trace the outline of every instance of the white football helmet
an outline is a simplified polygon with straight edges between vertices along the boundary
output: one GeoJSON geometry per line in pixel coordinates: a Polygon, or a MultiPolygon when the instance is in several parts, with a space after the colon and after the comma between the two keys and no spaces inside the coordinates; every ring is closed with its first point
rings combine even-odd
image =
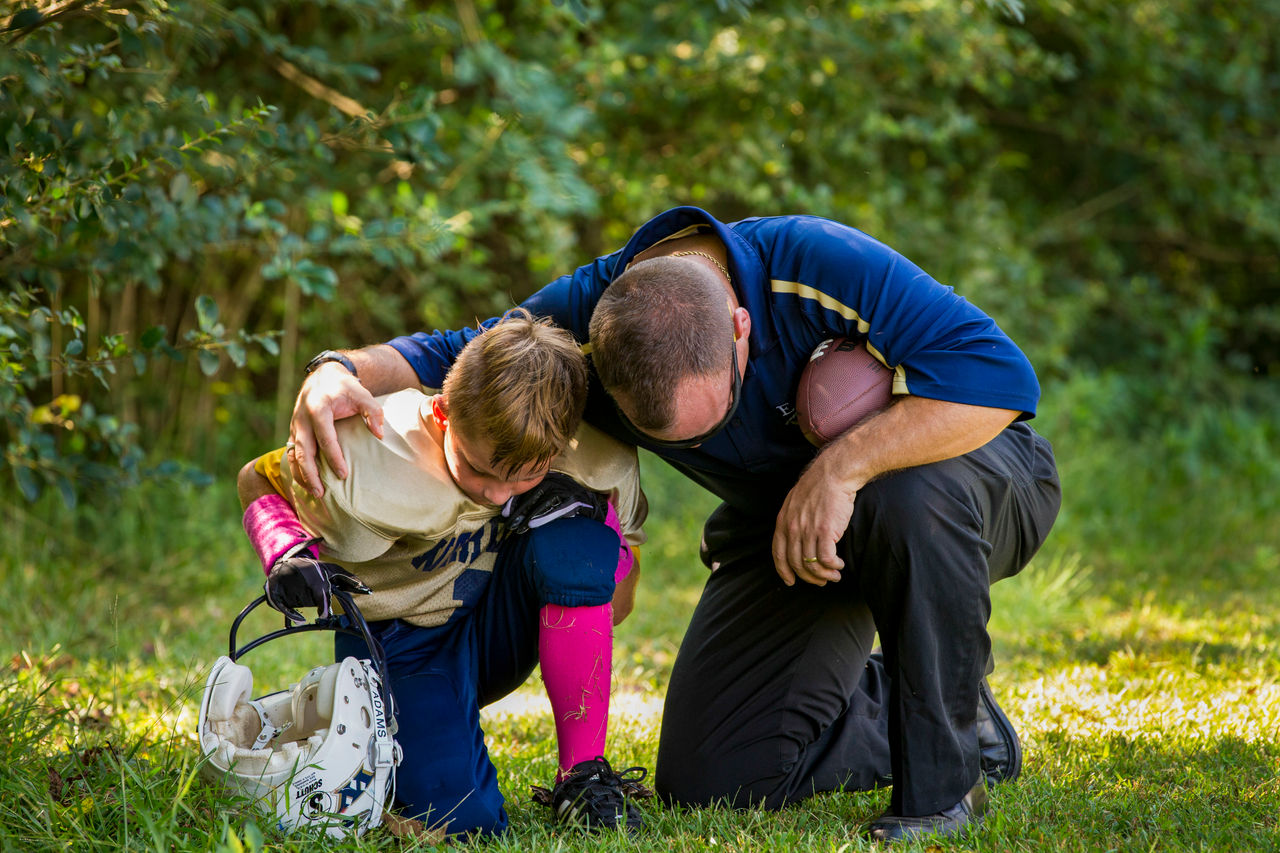
{"type": "MultiPolygon", "coordinates": [[[[207,777],[242,793],[265,813],[275,816],[282,830],[319,830],[332,837],[361,834],[380,823],[383,811],[393,801],[395,772],[403,754],[393,738],[395,728],[389,701],[384,700],[380,670],[370,661],[348,657],[338,663],[315,667],[289,689],[252,699],[252,671],[225,655],[218,658],[207,681],[199,713],[199,740],[206,761],[201,769],[207,777]]],[[[235,656],[235,627],[261,599],[248,606],[232,628],[231,652],[235,656]]],[[[286,628],[247,646],[240,654],[262,641],[298,630],[286,628]]]]}

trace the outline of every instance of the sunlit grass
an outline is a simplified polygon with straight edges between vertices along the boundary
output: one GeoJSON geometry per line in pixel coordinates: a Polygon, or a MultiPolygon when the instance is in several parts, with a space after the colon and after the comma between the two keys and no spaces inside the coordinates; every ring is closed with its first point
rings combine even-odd
{"type": "MultiPolygon", "coordinates": [[[[994,810],[977,833],[929,848],[950,850],[1280,850],[1280,593],[1273,588],[1280,558],[1263,530],[1224,523],[1222,536],[1205,541],[1213,519],[1200,517],[1181,542],[1168,541],[1176,525],[1160,522],[1159,567],[1126,563],[1141,535],[1128,530],[1115,550],[1102,540],[1083,548],[1079,508],[1025,573],[993,588],[994,690],[1023,737],[1027,757],[1022,778],[994,791],[994,810]]],[[[12,505],[2,518],[3,572],[11,603],[0,629],[0,850],[314,850],[314,842],[280,836],[198,779],[194,720],[208,665],[225,650],[230,620],[260,590],[261,574],[242,539],[231,496],[139,495],[110,513],[83,513],[74,525],[12,505]]],[[[512,819],[512,831],[495,850],[867,850],[858,829],[887,806],[888,791],[822,796],[779,813],[671,809],[648,803],[646,830],[637,838],[586,838],[552,828],[546,809],[528,801],[529,785],[547,785],[555,766],[553,727],[538,678],[483,714],[512,819]]],[[[616,765],[654,766],[663,693],[680,639],[706,575],[691,551],[710,500],[681,501],[679,487],[647,461],[645,474],[654,508],[637,611],[618,631],[609,755],[616,765]]],[[[249,658],[259,693],[282,688],[329,651],[326,637],[285,640],[286,649],[249,658]]],[[[378,832],[332,849],[403,850],[415,845],[378,832]]],[[[1204,503],[1201,516],[1219,507],[1233,520],[1249,513],[1222,501],[1204,503]]],[[[245,634],[274,628],[273,615],[254,614],[245,634]]]]}

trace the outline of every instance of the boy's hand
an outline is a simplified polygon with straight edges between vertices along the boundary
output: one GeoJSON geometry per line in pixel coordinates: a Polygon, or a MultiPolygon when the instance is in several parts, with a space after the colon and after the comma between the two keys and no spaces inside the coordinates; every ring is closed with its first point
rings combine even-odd
{"type": "Polygon", "coordinates": [[[284,556],[273,565],[264,585],[268,605],[284,614],[290,626],[304,624],[308,621],[294,608],[301,607],[317,607],[319,619],[331,616],[330,599],[334,589],[359,594],[369,594],[373,592],[359,578],[337,565],[320,561],[305,552],[294,556],[284,556]]]}
{"type": "Polygon", "coordinates": [[[522,534],[558,519],[582,515],[604,522],[607,516],[608,506],[607,497],[581,485],[565,474],[554,472],[547,475],[540,484],[528,491],[507,501],[501,512],[512,533],[522,534]]]}

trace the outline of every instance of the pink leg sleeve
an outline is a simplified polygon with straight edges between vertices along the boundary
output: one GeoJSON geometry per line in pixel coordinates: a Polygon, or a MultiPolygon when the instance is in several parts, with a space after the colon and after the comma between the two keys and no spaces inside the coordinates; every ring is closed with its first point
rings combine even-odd
{"type": "Polygon", "coordinates": [[[581,761],[604,755],[607,730],[612,658],[612,604],[572,608],[548,603],[540,612],[539,652],[542,677],[551,703],[556,728],[560,777],[581,761]]]}
{"type": "MultiPolygon", "coordinates": [[[[261,561],[265,572],[269,573],[271,568],[280,556],[299,543],[313,538],[300,522],[294,509],[284,498],[276,494],[267,494],[253,501],[246,510],[243,517],[243,525],[250,541],[261,561]]],[[[318,557],[318,551],[312,547],[312,557],[318,557]]]]}

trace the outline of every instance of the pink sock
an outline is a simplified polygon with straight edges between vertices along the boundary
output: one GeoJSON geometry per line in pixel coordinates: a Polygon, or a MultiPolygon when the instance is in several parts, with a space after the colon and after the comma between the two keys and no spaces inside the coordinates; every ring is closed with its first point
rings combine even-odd
{"type": "Polygon", "coordinates": [[[612,657],[612,604],[573,608],[549,603],[540,610],[539,654],[542,677],[551,703],[557,735],[559,770],[558,779],[579,762],[604,755],[607,730],[612,657]]]}
{"type": "MultiPolygon", "coordinates": [[[[577,763],[603,755],[606,741],[612,658],[612,604],[573,608],[550,604],[540,610],[539,648],[542,676],[552,707],[557,732],[559,779],[577,763]]],[[[620,543],[618,565],[615,572],[615,582],[619,582],[628,575],[634,564],[634,556],[622,535],[620,521],[613,506],[609,503],[605,523],[619,535],[620,543]]]]}
{"type": "MultiPolygon", "coordinates": [[[[244,528],[253,547],[261,561],[265,572],[269,573],[271,568],[279,557],[301,542],[314,538],[301,524],[293,507],[282,497],[276,494],[267,494],[253,501],[245,511],[243,518],[244,528]]],[[[313,546],[309,549],[313,557],[318,557],[318,549],[313,546]]]]}

